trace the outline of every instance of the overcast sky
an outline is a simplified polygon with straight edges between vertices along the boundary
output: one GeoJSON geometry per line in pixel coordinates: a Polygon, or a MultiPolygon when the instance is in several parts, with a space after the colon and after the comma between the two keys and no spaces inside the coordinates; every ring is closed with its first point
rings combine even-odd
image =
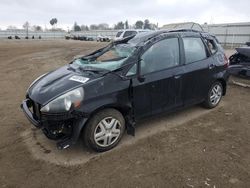
{"type": "Polygon", "coordinates": [[[250,0],[178,0],[0,0],[0,28],[3,29],[10,25],[14,25],[21,28],[24,22],[27,21],[32,25],[40,25],[44,28],[45,26],[50,29],[49,20],[55,17],[58,19],[58,27],[62,27],[65,29],[72,26],[75,21],[80,25],[84,24],[91,25],[89,24],[107,23],[111,26],[119,21],[123,21],[128,20],[129,24],[134,24],[136,20],[150,19],[150,22],[157,23],[161,26],[168,23],[178,22],[193,21],[202,24],[205,22],[210,23],[250,22],[250,0]]]}

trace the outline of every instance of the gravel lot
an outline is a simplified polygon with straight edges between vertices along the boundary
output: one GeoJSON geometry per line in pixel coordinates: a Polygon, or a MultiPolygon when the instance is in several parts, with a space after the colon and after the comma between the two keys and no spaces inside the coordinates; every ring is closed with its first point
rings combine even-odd
{"type": "MultiPolygon", "coordinates": [[[[103,43],[58,40],[54,41],[14,41],[0,40],[0,84],[1,88],[0,93],[0,186],[5,187],[139,187],[210,187],[214,188],[221,187],[250,187],[250,93],[250,89],[230,84],[227,93],[222,102],[216,109],[206,110],[199,106],[192,107],[172,114],[162,114],[138,123],[135,137],[125,135],[120,145],[115,149],[106,153],[98,154],[88,151],[80,143],[73,147],[62,151],[57,150],[54,142],[46,139],[39,130],[32,127],[21,111],[19,106],[24,97],[26,90],[31,82],[40,75],[63,65],[70,61],[76,55],[85,54],[106,44],[103,43]]],[[[227,51],[228,56],[233,51],[227,51]]]]}

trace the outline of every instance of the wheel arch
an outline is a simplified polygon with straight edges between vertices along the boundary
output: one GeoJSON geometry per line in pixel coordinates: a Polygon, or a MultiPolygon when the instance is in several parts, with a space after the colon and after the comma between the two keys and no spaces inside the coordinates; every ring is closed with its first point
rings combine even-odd
{"type": "MultiPolygon", "coordinates": [[[[88,119],[86,123],[85,124],[87,124],[92,117],[99,112],[105,109],[114,109],[121,113],[124,118],[125,122],[125,126],[127,129],[128,123],[128,118],[126,117],[130,116],[130,115],[132,108],[131,106],[127,106],[114,104],[108,104],[101,106],[92,111],[88,116],[88,119]]],[[[85,131],[84,130],[85,125],[82,128],[81,132],[85,131]]]]}
{"type": "Polygon", "coordinates": [[[215,81],[217,81],[221,83],[223,88],[223,97],[226,93],[227,89],[227,84],[225,80],[221,78],[220,78],[215,81]]]}

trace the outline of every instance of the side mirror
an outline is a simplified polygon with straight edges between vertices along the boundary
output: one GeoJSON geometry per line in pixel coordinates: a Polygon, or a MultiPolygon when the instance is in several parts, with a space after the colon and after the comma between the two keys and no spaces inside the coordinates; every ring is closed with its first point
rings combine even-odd
{"type": "Polygon", "coordinates": [[[138,70],[137,68],[138,72],[138,75],[137,73],[138,77],[137,78],[139,82],[144,82],[145,81],[145,77],[141,74],[141,63],[143,60],[144,59],[139,59],[138,64],[138,70]]]}
{"type": "Polygon", "coordinates": [[[141,75],[138,75],[138,78],[137,78],[139,82],[144,82],[145,81],[145,77],[141,75]]]}

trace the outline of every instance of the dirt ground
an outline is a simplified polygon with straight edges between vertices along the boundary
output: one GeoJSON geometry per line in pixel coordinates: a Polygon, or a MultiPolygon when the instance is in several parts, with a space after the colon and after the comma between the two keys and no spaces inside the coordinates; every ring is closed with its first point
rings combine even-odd
{"type": "MultiPolygon", "coordinates": [[[[46,139],[40,131],[35,129],[24,116],[19,106],[25,95],[26,90],[32,81],[40,75],[63,65],[70,61],[75,55],[84,54],[105,45],[104,43],[71,41],[9,41],[1,40],[0,45],[0,121],[0,187],[7,187],[132,187],[210,187],[214,188],[223,187],[250,187],[250,93],[250,89],[230,84],[228,88],[228,92],[219,106],[212,110],[206,110],[199,106],[192,107],[172,114],[163,114],[138,123],[135,137],[125,135],[120,145],[113,150],[105,153],[99,154],[88,151],[80,143],[69,149],[60,151],[56,149],[54,142],[46,139]]],[[[233,52],[228,50],[227,55],[233,52]]]]}

